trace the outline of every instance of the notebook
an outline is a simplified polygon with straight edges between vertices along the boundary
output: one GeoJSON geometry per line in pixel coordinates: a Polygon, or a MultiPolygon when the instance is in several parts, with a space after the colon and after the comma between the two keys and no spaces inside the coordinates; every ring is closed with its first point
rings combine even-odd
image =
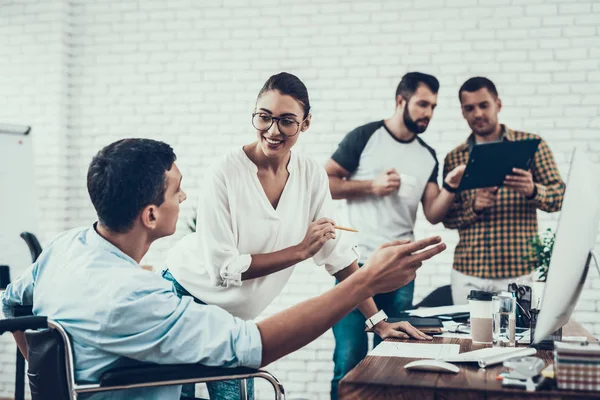
{"type": "Polygon", "coordinates": [[[407,317],[394,318],[390,318],[386,321],[390,323],[406,321],[410,323],[410,324],[424,333],[432,335],[439,334],[443,333],[443,326],[442,321],[438,318],[424,318],[407,316],[407,317]]]}

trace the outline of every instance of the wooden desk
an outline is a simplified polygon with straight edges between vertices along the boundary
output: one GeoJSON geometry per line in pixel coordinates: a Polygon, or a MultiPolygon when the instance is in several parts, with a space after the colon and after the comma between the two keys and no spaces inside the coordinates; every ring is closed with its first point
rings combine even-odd
{"type": "MultiPolygon", "coordinates": [[[[425,399],[446,400],[450,399],[471,400],[490,399],[488,400],[515,399],[557,400],[562,399],[600,399],[600,392],[566,391],[557,390],[554,384],[551,390],[528,392],[518,389],[509,389],[503,388],[500,381],[496,380],[497,375],[504,369],[501,364],[480,370],[476,365],[466,364],[459,364],[461,371],[457,374],[414,371],[406,371],[403,366],[414,359],[395,357],[376,357],[368,356],[340,381],[339,400],[372,400],[379,399],[392,400],[425,399]]],[[[480,345],[473,345],[469,339],[446,338],[435,338],[431,343],[460,344],[460,353],[490,346],[480,345]]],[[[571,321],[562,329],[565,336],[586,336],[591,343],[598,341],[578,323],[571,321]]],[[[552,351],[540,351],[536,354],[548,364],[553,363],[552,351]]]]}

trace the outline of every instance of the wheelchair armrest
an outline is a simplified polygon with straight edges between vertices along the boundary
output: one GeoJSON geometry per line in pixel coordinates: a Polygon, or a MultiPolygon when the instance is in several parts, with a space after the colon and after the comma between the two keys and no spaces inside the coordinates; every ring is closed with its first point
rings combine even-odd
{"type": "Polygon", "coordinates": [[[27,316],[23,317],[8,318],[0,321],[0,336],[6,332],[10,332],[32,330],[39,329],[48,328],[47,317],[43,316],[27,316]]]}
{"type": "Polygon", "coordinates": [[[14,316],[16,317],[33,316],[33,312],[32,310],[33,306],[29,305],[20,305],[22,306],[18,306],[14,307],[14,316]]]}
{"type": "Polygon", "coordinates": [[[103,373],[100,379],[100,387],[125,386],[135,384],[141,384],[155,382],[169,382],[181,380],[195,379],[199,382],[206,380],[216,380],[210,378],[218,378],[237,377],[237,379],[242,379],[258,372],[259,370],[243,367],[233,368],[209,367],[198,364],[174,364],[170,365],[154,364],[144,364],[139,366],[125,367],[117,368],[109,370],[103,373]]]}

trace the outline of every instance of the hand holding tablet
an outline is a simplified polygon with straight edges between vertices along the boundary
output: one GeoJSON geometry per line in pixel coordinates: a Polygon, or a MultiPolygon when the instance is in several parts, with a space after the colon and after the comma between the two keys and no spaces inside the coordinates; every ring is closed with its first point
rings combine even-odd
{"type": "Polygon", "coordinates": [[[529,169],[540,140],[536,139],[514,141],[506,141],[474,145],[471,151],[468,162],[461,181],[458,190],[476,189],[505,186],[526,195],[531,195],[533,181],[529,169]]]}

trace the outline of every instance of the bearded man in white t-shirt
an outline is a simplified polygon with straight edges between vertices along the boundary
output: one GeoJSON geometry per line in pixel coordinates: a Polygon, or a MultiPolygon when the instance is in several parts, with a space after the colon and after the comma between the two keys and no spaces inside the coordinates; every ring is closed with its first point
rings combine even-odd
{"type": "MultiPolygon", "coordinates": [[[[354,129],[346,135],[326,166],[331,192],[334,199],[345,199],[349,225],[359,230],[357,238],[361,265],[367,260],[380,243],[398,239],[414,240],[414,228],[418,206],[421,202],[426,219],[433,224],[441,222],[454,200],[454,195],[464,171],[464,166],[459,166],[447,175],[441,190],[438,185],[438,163],[435,151],[418,136],[426,130],[437,104],[438,80],[433,76],[418,72],[412,72],[404,75],[396,90],[394,114],[388,119],[372,122],[354,129]]],[[[334,355],[335,368],[331,391],[331,400],[337,400],[338,381],[363,359],[367,352],[367,337],[364,329],[365,317],[355,310],[333,327],[336,344],[334,355]]],[[[379,295],[374,298],[378,308],[393,318],[413,304],[414,281],[393,292],[379,295]]],[[[375,337],[376,345],[382,339],[375,337]]]]}

